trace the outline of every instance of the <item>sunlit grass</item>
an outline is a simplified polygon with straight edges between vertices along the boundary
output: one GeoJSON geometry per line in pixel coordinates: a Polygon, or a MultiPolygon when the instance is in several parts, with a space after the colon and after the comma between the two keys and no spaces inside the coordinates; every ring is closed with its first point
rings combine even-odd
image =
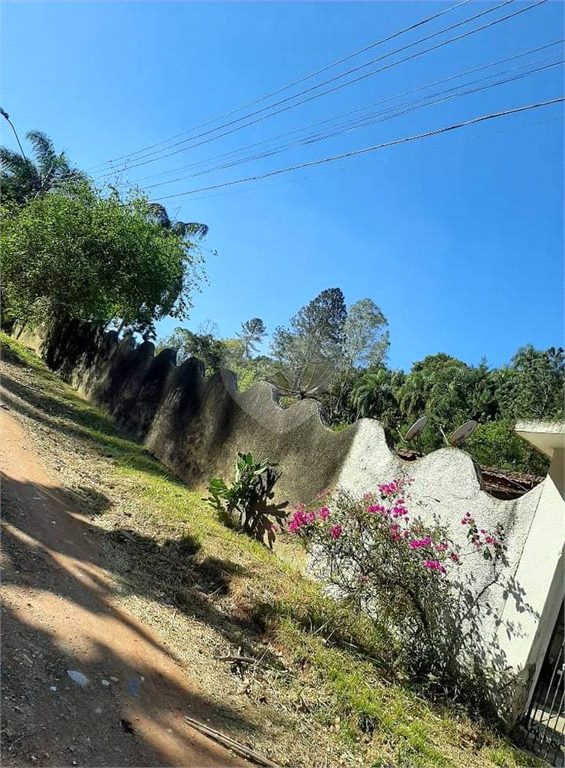
{"type": "Polygon", "coordinates": [[[395,653],[392,639],[368,617],[354,614],[323,594],[318,584],[304,578],[292,557],[283,559],[254,540],[223,525],[202,498],[205,493],[186,487],[140,445],[122,436],[107,415],[80,397],[24,346],[1,333],[3,360],[27,368],[34,385],[27,401],[39,410],[46,424],[67,429],[111,461],[109,471],[122,490],[129,495],[132,512],[131,525],[143,519],[145,527],[166,522],[179,526],[198,546],[198,556],[218,558],[233,565],[239,591],[245,594],[249,613],[268,638],[284,655],[292,674],[279,684],[292,688],[303,705],[303,717],[313,719],[360,756],[363,764],[369,766],[532,766],[545,764],[521,751],[478,718],[471,718],[462,707],[427,700],[390,673],[390,657],[395,653]]]}

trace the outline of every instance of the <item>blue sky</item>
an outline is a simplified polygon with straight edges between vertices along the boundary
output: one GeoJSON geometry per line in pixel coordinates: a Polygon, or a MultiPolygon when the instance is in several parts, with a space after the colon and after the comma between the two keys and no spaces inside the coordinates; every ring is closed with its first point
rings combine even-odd
{"type": "MultiPolygon", "coordinates": [[[[259,315],[271,331],[326,287],[341,287],[349,304],[368,295],[382,308],[390,323],[390,365],[407,369],[415,361],[440,350],[476,364],[484,354],[491,365],[500,365],[526,342],[543,348],[563,343],[563,106],[559,105],[466,128],[459,131],[262,181],[163,201],[180,220],[206,222],[211,229],[204,246],[219,253],[217,257],[206,252],[209,282],[195,298],[189,328],[210,320],[216,322],[222,336],[234,335],[242,321],[259,315]]],[[[448,6],[437,2],[351,2],[98,2],[7,2],[2,5],[2,103],[21,135],[31,128],[43,129],[77,166],[88,169],[172,136],[255,99],[448,6]]],[[[562,38],[564,4],[552,0],[515,18],[233,134],[122,174],[117,181],[133,181],[215,156],[562,38]]],[[[269,157],[152,189],[153,198],[220,183],[438,128],[485,114],[562,96],[564,88],[561,66],[519,80],[269,157]]],[[[314,84],[495,5],[475,0],[434,22],[323,74],[314,84]]],[[[532,69],[562,59],[562,45],[455,82],[460,83],[546,57],[532,69]]],[[[516,2],[450,34],[454,35],[525,6],[516,2]]],[[[2,143],[14,146],[13,138],[2,124],[2,143]]],[[[165,320],[159,331],[166,333],[179,323],[165,320]]],[[[167,175],[140,182],[145,185],[173,178],[167,175]]],[[[411,54],[422,44],[383,62],[411,54]]]]}

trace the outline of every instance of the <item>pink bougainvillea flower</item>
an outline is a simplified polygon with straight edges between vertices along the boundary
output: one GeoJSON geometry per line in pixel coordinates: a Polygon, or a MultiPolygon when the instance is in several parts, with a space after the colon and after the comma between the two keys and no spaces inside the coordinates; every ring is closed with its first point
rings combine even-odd
{"type": "Polygon", "coordinates": [[[377,513],[377,512],[382,514],[386,513],[386,509],[383,505],[378,504],[374,505],[369,505],[366,510],[370,513],[377,513]]]}
{"type": "Polygon", "coordinates": [[[412,549],[429,546],[433,540],[429,536],[421,539],[415,539],[411,540],[410,545],[412,549]]]}
{"type": "Polygon", "coordinates": [[[435,549],[439,552],[442,552],[447,550],[448,546],[446,543],[441,543],[437,545],[436,545],[435,549]]]}
{"type": "Polygon", "coordinates": [[[460,562],[460,556],[456,553],[452,552],[450,556],[452,561],[458,563],[460,562]]]}
{"type": "Polygon", "coordinates": [[[335,539],[339,538],[343,531],[342,527],[338,524],[339,525],[334,525],[331,529],[330,534],[333,539],[335,539]]]}
{"type": "Polygon", "coordinates": [[[329,509],[326,507],[322,507],[319,512],[319,515],[321,519],[326,520],[330,513],[329,509]]]}
{"type": "Polygon", "coordinates": [[[445,573],[446,571],[445,567],[438,561],[427,560],[423,562],[424,566],[431,570],[436,570],[441,573],[445,573]]]}

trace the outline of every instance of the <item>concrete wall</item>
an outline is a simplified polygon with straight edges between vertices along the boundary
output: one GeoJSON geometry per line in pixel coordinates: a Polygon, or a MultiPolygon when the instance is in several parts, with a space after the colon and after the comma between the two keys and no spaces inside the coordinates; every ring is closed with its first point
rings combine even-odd
{"type": "Polygon", "coordinates": [[[501,703],[510,721],[519,715],[543,658],[542,645],[563,594],[557,562],[563,550],[563,526],[557,520],[564,510],[555,461],[549,478],[518,499],[503,501],[490,496],[483,488],[479,470],[469,455],[456,448],[440,449],[416,461],[406,462],[388,449],[383,428],[376,420],[364,419],[338,434],[323,427],[316,403],[303,400],[285,411],[277,405],[273,388],[264,381],[239,394],[234,376],[228,370],[206,379],[201,362],[193,358],[177,366],[174,352],[168,349],[155,356],[153,345],[147,342],[136,347],[128,336],[120,341],[115,333],[103,333],[76,323],[46,341],[24,334],[19,338],[34,348],[82,393],[108,410],[120,425],[182,479],[193,486],[201,486],[214,476],[231,477],[238,450],[276,462],[282,475],[275,487],[271,512],[280,512],[288,502],[308,501],[323,489],[339,487],[356,497],[375,490],[376,485],[404,475],[414,478],[410,503],[411,513],[444,526],[461,552],[468,548],[461,519],[468,510],[481,528],[490,528],[501,522],[506,530],[507,560],[503,563],[468,557],[461,573],[470,594],[472,622],[480,635],[480,659],[506,683],[501,703]],[[553,530],[550,543],[545,537],[553,530]]]}

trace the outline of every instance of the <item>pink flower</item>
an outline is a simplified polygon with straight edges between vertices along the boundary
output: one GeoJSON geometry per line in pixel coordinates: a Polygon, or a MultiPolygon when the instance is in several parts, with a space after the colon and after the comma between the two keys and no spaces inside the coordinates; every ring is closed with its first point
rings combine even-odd
{"type": "Polygon", "coordinates": [[[289,532],[294,533],[302,527],[308,525],[314,521],[315,517],[315,513],[311,512],[305,513],[302,508],[298,508],[295,512],[289,524],[288,528],[289,532]]]}
{"type": "Polygon", "coordinates": [[[410,545],[412,549],[429,546],[432,540],[430,536],[420,539],[415,539],[411,540],[410,545]]]}
{"type": "Polygon", "coordinates": [[[444,566],[438,561],[437,561],[428,560],[423,562],[424,566],[431,570],[436,570],[440,572],[441,573],[445,573],[446,571],[444,566]]]}
{"type": "Polygon", "coordinates": [[[379,504],[375,505],[369,505],[366,510],[370,513],[374,513],[378,512],[384,514],[382,513],[386,513],[386,508],[382,505],[379,504]]]}
{"type": "Polygon", "coordinates": [[[330,534],[333,539],[337,539],[342,533],[343,528],[339,525],[336,525],[331,528],[330,534]]]}
{"type": "Polygon", "coordinates": [[[451,553],[451,555],[450,556],[452,561],[458,563],[460,562],[460,556],[456,553],[451,553]]]}
{"type": "Polygon", "coordinates": [[[448,546],[446,543],[442,543],[437,545],[436,545],[435,549],[439,552],[443,552],[443,551],[447,550],[448,546]]]}
{"type": "Polygon", "coordinates": [[[328,508],[326,507],[322,507],[319,512],[320,518],[324,520],[326,520],[330,513],[328,508]]]}

